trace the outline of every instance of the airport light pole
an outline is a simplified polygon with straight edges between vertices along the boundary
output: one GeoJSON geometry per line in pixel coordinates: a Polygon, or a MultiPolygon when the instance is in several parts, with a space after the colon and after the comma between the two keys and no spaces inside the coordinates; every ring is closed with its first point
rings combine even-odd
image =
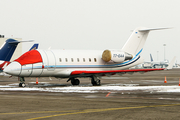
{"type": "Polygon", "coordinates": [[[165,48],[166,44],[163,44],[164,48],[164,62],[165,60],[165,48]]]}

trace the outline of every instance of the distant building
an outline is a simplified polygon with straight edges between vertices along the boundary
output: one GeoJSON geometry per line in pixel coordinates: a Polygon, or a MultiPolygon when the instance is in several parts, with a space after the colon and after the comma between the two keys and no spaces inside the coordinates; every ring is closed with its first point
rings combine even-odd
{"type": "MultiPolygon", "coordinates": [[[[18,45],[10,61],[12,61],[16,59],[22,55],[22,43],[18,44],[18,45]]],[[[5,38],[5,36],[4,35],[0,35],[0,46],[2,46],[4,42],[8,39],[11,39],[9,38],[5,38]]],[[[11,38],[19,41],[20,41],[23,39],[21,38],[11,38]]]]}

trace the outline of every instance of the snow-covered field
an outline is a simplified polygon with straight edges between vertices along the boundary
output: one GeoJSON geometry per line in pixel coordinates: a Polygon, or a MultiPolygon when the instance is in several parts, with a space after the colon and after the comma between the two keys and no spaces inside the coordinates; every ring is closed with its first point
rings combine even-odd
{"type": "Polygon", "coordinates": [[[15,84],[4,85],[0,85],[0,90],[3,91],[38,91],[55,92],[61,92],[70,93],[74,92],[79,93],[91,93],[107,91],[119,92],[128,91],[139,91],[139,90],[143,92],[154,92],[152,93],[159,92],[180,92],[180,86],[176,85],[172,86],[138,86],[138,84],[114,84],[98,86],[75,86],[57,87],[28,87],[28,86],[24,88],[17,87],[18,85],[18,83],[13,83],[15,84]]]}

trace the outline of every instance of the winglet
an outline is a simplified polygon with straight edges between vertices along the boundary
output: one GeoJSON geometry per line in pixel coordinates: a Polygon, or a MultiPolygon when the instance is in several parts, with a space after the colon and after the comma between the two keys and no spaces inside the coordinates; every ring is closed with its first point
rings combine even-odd
{"type": "Polygon", "coordinates": [[[172,69],[174,62],[175,64],[176,55],[169,64],[167,68],[165,69],[169,70],[167,69],[172,69]]]}

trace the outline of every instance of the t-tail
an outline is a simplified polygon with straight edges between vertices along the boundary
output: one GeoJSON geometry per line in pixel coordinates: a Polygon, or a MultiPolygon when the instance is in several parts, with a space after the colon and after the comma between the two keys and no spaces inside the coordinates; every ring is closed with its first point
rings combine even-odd
{"type": "Polygon", "coordinates": [[[170,28],[150,28],[138,27],[140,28],[136,28],[131,35],[128,40],[123,47],[122,50],[123,51],[133,55],[138,55],[142,52],[143,48],[144,45],[148,35],[150,31],[155,30],[168,29],[170,28]]]}
{"type": "Polygon", "coordinates": [[[12,39],[7,39],[3,45],[1,46],[0,51],[0,60],[6,61],[10,61],[11,58],[17,46],[20,42],[16,40],[12,39]]]}
{"type": "MultiPolygon", "coordinates": [[[[6,66],[10,64],[10,60],[12,56],[16,49],[16,48],[20,42],[30,42],[33,40],[27,41],[19,41],[12,39],[7,39],[3,45],[1,46],[0,51],[0,60],[5,61],[1,64],[0,65],[0,72],[2,72],[2,71],[6,66]]],[[[39,44],[35,44],[30,48],[29,52],[31,50],[33,50],[37,49],[39,44]]]]}
{"type": "Polygon", "coordinates": [[[0,51],[0,60],[6,61],[10,61],[11,58],[16,49],[16,48],[20,42],[31,42],[34,40],[24,41],[19,41],[12,39],[7,39],[3,45],[1,46],[0,51]]]}

